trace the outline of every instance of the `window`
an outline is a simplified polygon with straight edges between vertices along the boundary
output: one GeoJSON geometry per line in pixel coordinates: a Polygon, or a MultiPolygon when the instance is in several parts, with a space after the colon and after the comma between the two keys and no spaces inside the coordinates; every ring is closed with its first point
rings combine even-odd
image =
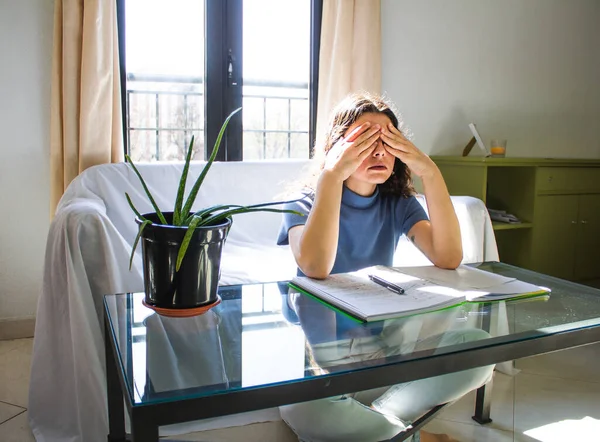
{"type": "Polygon", "coordinates": [[[314,134],[321,0],[118,0],[123,93],[125,138],[126,148],[134,161],[183,160],[192,135],[195,135],[194,160],[207,159],[222,123],[228,114],[238,107],[242,107],[241,118],[237,116],[232,120],[219,152],[218,160],[254,160],[274,158],[308,158],[314,134]]]}

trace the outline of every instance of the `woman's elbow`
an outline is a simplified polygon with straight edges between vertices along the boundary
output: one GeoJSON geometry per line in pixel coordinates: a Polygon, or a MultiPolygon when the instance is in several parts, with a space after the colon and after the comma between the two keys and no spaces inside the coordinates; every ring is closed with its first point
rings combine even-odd
{"type": "Polygon", "coordinates": [[[331,272],[331,268],[324,265],[318,264],[320,263],[305,262],[301,259],[297,259],[296,262],[300,270],[307,276],[311,278],[318,279],[324,279],[328,277],[331,272]]]}
{"type": "Polygon", "coordinates": [[[298,265],[298,266],[303,273],[307,276],[311,278],[318,279],[325,279],[329,276],[330,272],[331,271],[326,269],[315,267],[307,266],[303,266],[299,264],[298,265]]]}
{"type": "Polygon", "coordinates": [[[452,270],[456,269],[461,263],[463,258],[462,250],[458,250],[452,253],[448,253],[441,256],[432,260],[434,265],[440,268],[452,270]]]}
{"type": "Polygon", "coordinates": [[[321,271],[315,270],[317,271],[308,270],[304,271],[306,270],[301,269],[304,274],[309,277],[315,279],[325,279],[329,276],[330,272],[321,271]]]}

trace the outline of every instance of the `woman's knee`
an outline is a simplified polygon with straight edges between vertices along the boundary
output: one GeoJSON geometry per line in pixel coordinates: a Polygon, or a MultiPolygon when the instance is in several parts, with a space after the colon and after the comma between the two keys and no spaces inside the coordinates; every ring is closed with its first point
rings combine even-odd
{"type": "Polygon", "coordinates": [[[481,329],[472,328],[474,329],[459,330],[455,330],[447,332],[444,336],[442,340],[444,345],[452,345],[483,340],[488,339],[492,337],[489,333],[481,329]]]}

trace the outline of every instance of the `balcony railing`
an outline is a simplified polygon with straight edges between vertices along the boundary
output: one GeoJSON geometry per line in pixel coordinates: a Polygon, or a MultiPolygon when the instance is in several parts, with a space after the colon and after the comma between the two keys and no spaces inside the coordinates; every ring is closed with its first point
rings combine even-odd
{"type": "MultiPolygon", "coordinates": [[[[182,160],[192,134],[196,135],[195,158],[202,157],[204,150],[204,90],[202,77],[146,75],[129,73],[127,77],[127,140],[131,155],[136,161],[171,160],[182,160]]],[[[277,82],[257,80],[245,80],[243,97],[244,117],[243,125],[244,157],[251,159],[309,157],[308,125],[308,84],[296,82],[277,82]]]]}

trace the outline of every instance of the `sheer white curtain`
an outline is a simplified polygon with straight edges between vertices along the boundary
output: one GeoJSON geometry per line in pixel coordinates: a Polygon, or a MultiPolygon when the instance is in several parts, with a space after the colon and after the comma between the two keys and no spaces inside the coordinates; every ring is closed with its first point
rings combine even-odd
{"type": "Polygon", "coordinates": [[[121,111],[116,6],[116,1],[96,0],[55,0],[51,111],[51,209],[52,215],[59,200],[67,186],[81,172],[92,165],[123,161],[123,144],[121,111]]]}
{"type": "Polygon", "coordinates": [[[380,0],[324,0],[323,7],[319,64],[319,79],[317,121],[317,141],[321,136],[331,111],[339,101],[351,92],[364,91],[381,94],[381,9],[380,0]]]}

